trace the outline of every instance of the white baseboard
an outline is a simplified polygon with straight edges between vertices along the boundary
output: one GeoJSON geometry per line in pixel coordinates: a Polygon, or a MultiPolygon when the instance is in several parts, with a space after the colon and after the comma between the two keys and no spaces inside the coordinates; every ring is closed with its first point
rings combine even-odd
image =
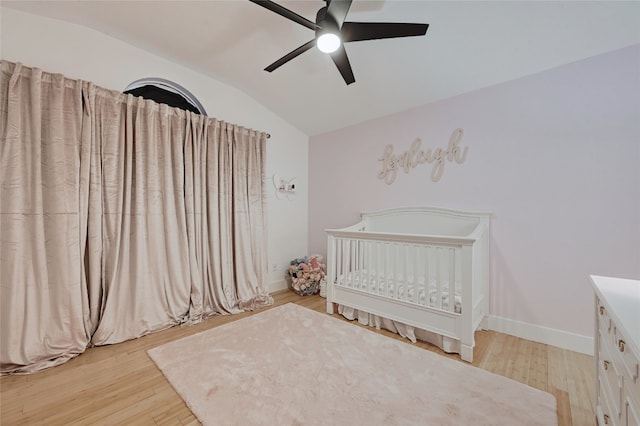
{"type": "MultiPolygon", "coordinates": [[[[591,337],[568,332],[509,319],[495,316],[488,316],[488,328],[494,331],[553,346],[589,355],[593,355],[594,349],[594,339],[591,337]]],[[[270,281],[267,289],[269,293],[287,289],[287,284],[285,279],[270,281]]]]}
{"type": "Polygon", "coordinates": [[[589,355],[593,355],[594,351],[594,339],[591,337],[522,322],[514,320],[493,316],[489,316],[488,326],[490,330],[557,347],[589,355]]]}
{"type": "Polygon", "coordinates": [[[283,279],[279,279],[281,280],[275,280],[268,283],[267,290],[270,293],[282,290],[287,289],[287,284],[285,280],[283,279]]]}

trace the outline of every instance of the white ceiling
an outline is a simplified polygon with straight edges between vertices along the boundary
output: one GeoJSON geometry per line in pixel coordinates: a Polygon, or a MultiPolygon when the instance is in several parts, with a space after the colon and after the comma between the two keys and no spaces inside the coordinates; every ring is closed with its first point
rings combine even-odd
{"type": "MultiPolygon", "coordinates": [[[[346,21],[422,22],[431,24],[426,36],[350,43],[346,47],[356,79],[354,84],[347,86],[329,57],[314,48],[269,74],[262,68],[314,37],[312,31],[245,0],[189,1],[3,1],[3,6],[84,25],[194,69],[243,91],[307,134],[314,135],[524,76],[640,42],[640,2],[516,1],[505,2],[457,1],[354,0],[346,21]]],[[[317,10],[325,4],[320,0],[291,1],[279,0],[280,4],[313,21],[317,10]]]]}

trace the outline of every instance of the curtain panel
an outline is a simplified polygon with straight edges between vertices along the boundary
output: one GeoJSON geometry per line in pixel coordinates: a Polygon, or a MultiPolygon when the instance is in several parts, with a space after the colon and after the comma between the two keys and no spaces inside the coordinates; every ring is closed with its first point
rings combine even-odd
{"type": "Polygon", "coordinates": [[[265,151],[266,134],[93,85],[2,60],[0,87],[1,186],[0,201],[1,332],[0,339],[1,373],[28,373],[62,363],[84,351],[87,346],[117,343],[182,323],[196,323],[211,315],[236,313],[274,303],[266,291],[265,151]]]}

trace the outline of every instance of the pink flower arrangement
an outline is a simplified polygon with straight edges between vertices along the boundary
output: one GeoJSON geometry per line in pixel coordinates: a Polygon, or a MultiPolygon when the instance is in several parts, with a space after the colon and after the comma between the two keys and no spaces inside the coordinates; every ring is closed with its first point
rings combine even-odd
{"type": "Polygon", "coordinates": [[[321,263],[323,258],[318,254],[295,259],[291,261],[287,274],[290,286],[298,295],[309,295],[318,293],[320,289],[320,282],[325,275],[324,271],[325,265],[321,263]]]}

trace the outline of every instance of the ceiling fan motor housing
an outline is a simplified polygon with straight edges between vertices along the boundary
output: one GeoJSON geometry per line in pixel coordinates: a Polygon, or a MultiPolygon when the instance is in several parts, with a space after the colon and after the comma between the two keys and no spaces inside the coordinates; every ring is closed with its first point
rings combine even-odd
{"type": "Polygon", "coordinates": [[[315,30],[315,38],[318,39],[324,34],[333,34],[339,38],[340,38],[340,29],[338,25],[331,15],[327,14],[327,7],[325,6],[318,11],[316,15],[316,24],[320,27],[315,30]]]}

